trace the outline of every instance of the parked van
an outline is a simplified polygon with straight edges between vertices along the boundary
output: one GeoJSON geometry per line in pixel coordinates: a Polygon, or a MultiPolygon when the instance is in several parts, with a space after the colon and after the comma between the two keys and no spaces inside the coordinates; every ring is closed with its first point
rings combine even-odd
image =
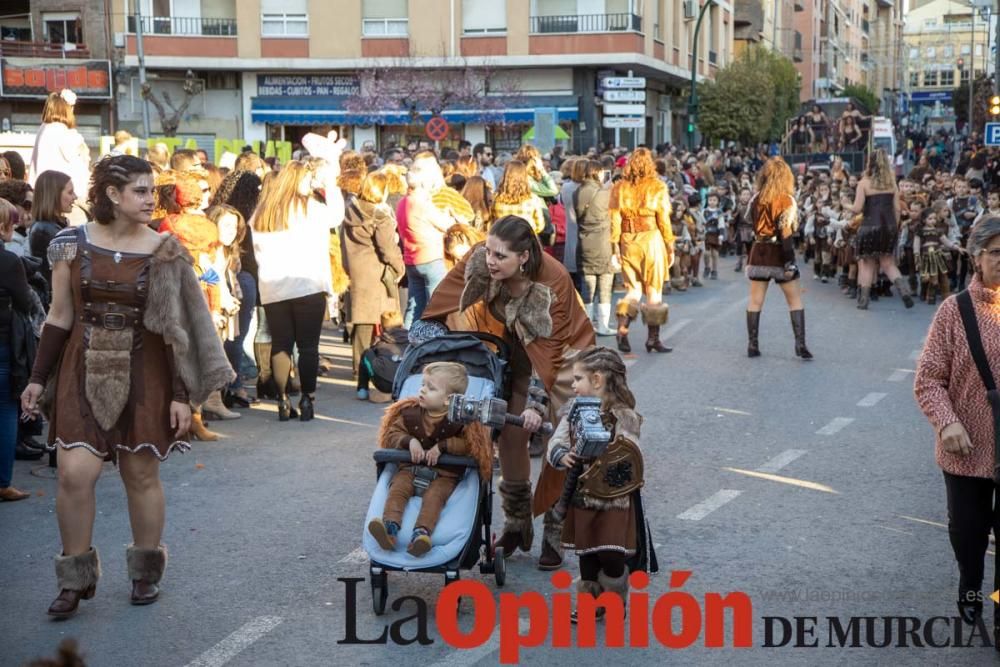
{"type": "Polygon", "coordinates": [[[891,120],[884,117],[873,117],[872,124],[872,149],[879,148],[883,148],[891,158],[895,155],[896,149],[896,140],[894,128],[891,120]]]}

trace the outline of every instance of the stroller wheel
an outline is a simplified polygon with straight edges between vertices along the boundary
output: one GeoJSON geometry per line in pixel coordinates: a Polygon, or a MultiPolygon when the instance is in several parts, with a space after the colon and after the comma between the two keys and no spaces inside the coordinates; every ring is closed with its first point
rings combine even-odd
{"type": "Polygon", "coordinates": [[[495,550],[493,563],[495,580],[498,587],[503,587],[505,583],[506,573],[506,566],[503,547],[497,547],[495,550]]]}
{"type": "Polygon", "coordinates": [[[384,614],[388,595],[387,575],[383,573],[378,575],[372,574],[371,579],[372,601],[374,613],[379,616],[384,614]]]}

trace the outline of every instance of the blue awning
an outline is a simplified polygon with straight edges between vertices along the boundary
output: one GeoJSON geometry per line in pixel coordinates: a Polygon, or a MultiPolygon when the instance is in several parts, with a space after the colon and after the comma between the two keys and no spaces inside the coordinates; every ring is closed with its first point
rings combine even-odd
{"type": "MultiPolygon", "coordinates": [[[[362,114],[352,112],[344,108],[344,98],[315,96],[299,97],[269,96],[259,96],[251,99],[251,118],[253,123],[262,123],[292,125],[314,125],[327,124],[366,125],[374,123],[380,125],[404,125],[412,122],[409,113],[397,110],[378,111],[362,114]]],[[[442,112],[442,116],[451,123],[533,122],[536,108],[556,108],[559,121],[576,121],[579,115],[578,100],[576,96],[539,96],[523,98],[510,108],[484,110],[471,108],[449,109],[442,112]]],[[[421,113],[421,121],[425,122],[431,118],[430,112],[421,113]]]]}

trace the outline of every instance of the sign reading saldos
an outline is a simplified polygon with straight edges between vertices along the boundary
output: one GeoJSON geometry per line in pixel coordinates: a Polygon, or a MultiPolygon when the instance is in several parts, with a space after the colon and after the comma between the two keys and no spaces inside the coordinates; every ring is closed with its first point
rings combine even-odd
{"type": "Polygon", "coordinates": [[[11,97],[44,99],[51,92],[58,92],[65,88],[72,89],[80,99],[109,99],[111,95],[111,73],[109,60],[79,60],[75,59],[57,60],[18,59],[4,58],[0,60],[0,97],[11,97]]]}
{"type": "Polygon", "coordinates": [[[344,74],[325,75],[311,74],[302,75],[292,74],[258,74],[257,79],[257,95],[262,96],[320,96],[349,97],[360,93],[360,80],[356,75],[344,74]]]}

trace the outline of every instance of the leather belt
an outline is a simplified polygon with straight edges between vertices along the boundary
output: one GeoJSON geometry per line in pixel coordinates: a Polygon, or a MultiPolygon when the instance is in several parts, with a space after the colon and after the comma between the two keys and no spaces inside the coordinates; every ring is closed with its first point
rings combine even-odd
{"type": "Polygon", "coordinates": [[[754,242],[757,243],[762,243],[781,244],[782,240],[777,236],[763,236],[755,235],[754,242]]]}
{"type": "Polygon", "coordinates": [[[622,233],[639,233],[653,231],[656,229],[655,218],[649,217],[627,220],[623,220],[621,229],[622,233]]]}
{"type": "Polygon", "coordinates": [[[80,316],[80,321],[109,330],[122,330],[128,328],[136,329],[142,327],[142,316],[140,308],[130,308],[120,307],[115,304],[103,304],[85,303],[83,312],[80,316]]]}

